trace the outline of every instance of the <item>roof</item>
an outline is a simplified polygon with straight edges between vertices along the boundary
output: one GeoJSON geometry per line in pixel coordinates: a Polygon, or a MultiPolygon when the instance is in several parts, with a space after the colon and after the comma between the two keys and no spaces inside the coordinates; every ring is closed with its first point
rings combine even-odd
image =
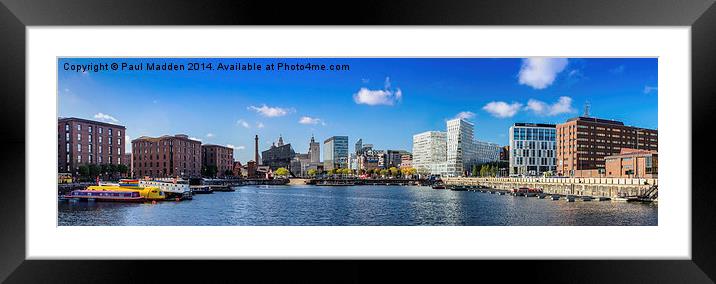
{"type": "Polygon", "coordinates": [[[581,116],[579,117],[571,118],[567,120],[567,122],[576,121],[583,121],[599,123],[615,125],[624,125],[624,123],[620,121],[590,117],[585,117],[581,116]]]}
{"type": "Polygon", "coordinates": [[[58,119],[58,123],[62,122],[75,121],[86,123],[101,125],[109,127],[114,127],[126,129],[126,127],[122,125],[98,121],[73,117],[59,117],[58,119]]]}
{"type": "Polygon", "coordinates": [[[556,128],[556,126],[555,124],[537,123],[514,123],[514,126],[518,126],[533,127],[539,127],[552,128],[556,128]]]}

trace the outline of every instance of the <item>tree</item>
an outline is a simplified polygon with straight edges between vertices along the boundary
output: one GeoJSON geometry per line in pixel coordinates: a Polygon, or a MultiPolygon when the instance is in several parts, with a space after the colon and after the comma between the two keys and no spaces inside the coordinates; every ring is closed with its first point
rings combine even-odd
{"type": "Polygon", "coordinates": [[[90,174],[89,167],[86,165],[80,165],[78,169],[79,175],[84,178],[88,178],[90,174]]]}
{"type": "Polygon", "coordinates": [[[478,172],[477,165],[473,165],[472,168],[472,177],[476,177],[478,176],[478,172]]]}
{"type": "Polygon", "coordinates": [[[225,177],[229,177],[233,176],[233,171],[228,169],[226,170],[225,170],[223,174],[224,174],[225,177]]]}
{"type": "Polygon", "coordinates": [[[273,173],[277,176],[281,176],[285,177],[289,175],[289,171],[285,168],[281,167],[282,168],[279,168],[273,173]]]}
{"type": "Polygon", "coordinates": [[[94,177],[98,176],[101,172],[101,168],[99,165],[95,164],[89,164],[91,165],[87,165],[88,171],[88,177],[94,177]]]}
{"type": "Polygon", "coordinates": [[[351,169],[345,168],[346,169],[342,169],[341,172],[342,174],[346,175],[350,175],[352,174],[352,170],[351,169]]]}
{"type": "Polygon", "coordinates": [[[391,176],[395,177],[397,176],[399,172],[398,168],[394,167],[391,167],[387,170],[389,170],[391,176]]]}
{"type": "Polygon", "coordinates": [[[117,170],[119,173],[124,174],[128,173],[129,172],[129,168],[125,165],[124,164],[120,164],[119,166],[118,164],[117,170]]]}
{"type": "Polygon", "coordinates": [[[218,170],[216,166],[206,166],[202,168],[202,175],[206,176],[207,177],[215,177],[218,170]]]}
{"type": "Polygon", "coordinates": [[[315,177],[317,173],[317,170],[315,169],[309,169],[307,172],[308,175],[312,177],[315,177]]]}
{"type": "Polygon", "coordinates": [[[383,169],[379,171],[380,175],[380,176],[384,177],[387,176],[388,172],[388,170],[387,169],[383,169]]]}

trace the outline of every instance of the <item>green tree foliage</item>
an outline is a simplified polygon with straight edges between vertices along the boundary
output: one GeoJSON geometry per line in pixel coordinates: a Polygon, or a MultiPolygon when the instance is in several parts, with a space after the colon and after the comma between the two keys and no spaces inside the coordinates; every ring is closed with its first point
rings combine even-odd
{"type": "Polygon", "coordinates": [[[217,167],[215,166],[204,166],[202,169],[202,175],[206,177],[215,177],[218,171],[217,167]]]}
{"type": "Polygon", "coordinates": [[[80,165],[78,169],[78,174],[79,172],[80,177],[87,178],[89,178],[90,174],[90,171],[88,166],[86,165],[80,165]]]}
{"type": "Polygon", "coordinates": [[[391,176],[396,177],[399,173],[399,172],[398,168],[394,167],[390,167],[388,170],[391,176]]]}
{"type": "Polygon", "coordinates": [[[315,169],[309,169],[307,172],[307,173],[309,176],[314,177],[316,176],[318,171],[315,169]]]}
{"type": "Polygon", "coordinates": [[[284,177],[289,175],[289,171],[285,168],[281,167],[282,168],[279,168],[273,173],[278,176],[282,176],[284,177]]]}

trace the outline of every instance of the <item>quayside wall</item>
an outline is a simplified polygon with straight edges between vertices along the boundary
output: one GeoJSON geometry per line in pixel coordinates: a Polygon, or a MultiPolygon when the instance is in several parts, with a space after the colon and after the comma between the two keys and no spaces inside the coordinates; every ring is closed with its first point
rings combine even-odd
{"type": "Polygon", "coordinates": [[[552,194],[573,195],[603,197],[611,197],[643,195],[652,185],[658,185],[658,179],[632,178],[474,178],[455,177],[442,179],[448,185],[482,186],[496,189],[507,190],[521,187],[538,188],[542,189],[545,193],[552,194]]]}

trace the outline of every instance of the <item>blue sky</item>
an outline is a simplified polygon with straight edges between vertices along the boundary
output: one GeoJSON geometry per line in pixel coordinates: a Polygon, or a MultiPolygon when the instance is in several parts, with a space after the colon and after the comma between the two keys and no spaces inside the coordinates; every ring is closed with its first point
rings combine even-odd
{"type": "Polygon", "coordinates": [[[332,135],[348,135],[351,149],[358,137],[380,149],[411,149],[413,134],[430,130],[445,131],[445,121],[460,115],[475,123],[475,137],[479,140],[508,145],[508,128],[515,122],[559,123],[582,114],[586,101],[590,103],[592,117],[622,120],[625,124],[657,129],[657,58],[503,58],[332,58],[288,59],[223,58],[219,59],[157,59],[145,58],[123,59],[67,58],[58,60],[59,117],[78,117],[125,125],[129,138],[183,133],[211,144],[230,145],[235,148],[235,157],[242,162],[252,159],[254,134],[260,137],[260,150],[264,150],[281,135],[297,152],[306,153],[312,133],[321,142],[332,135]],[[349,64],[349,71],[119,71],[79,72],[65,69],[65,64],[115,63],[211,63],[214,70],[218,64],[249,63],[263,64],[278,63],[349,64]]]}

